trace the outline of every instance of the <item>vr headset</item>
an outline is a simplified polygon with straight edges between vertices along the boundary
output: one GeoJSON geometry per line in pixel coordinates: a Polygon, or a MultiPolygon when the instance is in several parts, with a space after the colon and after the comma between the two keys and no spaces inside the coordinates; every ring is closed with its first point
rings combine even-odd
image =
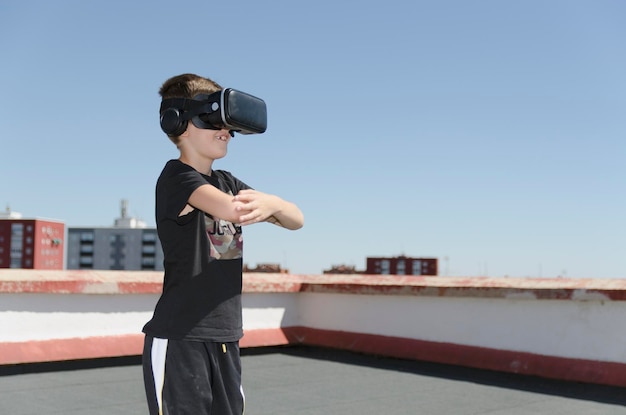
{"type": "Polygon", "coordinates": [[[186,130],[189,119],[198,128],[216,130],[225,129],[230,130],[231,135],[235,132],[243,134],[254,134],[266,132],[267,124],[267,112],[265,102],[261,99],[246,93],[231,88],[227,88],[211,94],[199,94],[192,99],[182,98],[163,99],[160,109],[160,124],[163,131],[169,136],[175,137],[180,135],[186,130]]]}

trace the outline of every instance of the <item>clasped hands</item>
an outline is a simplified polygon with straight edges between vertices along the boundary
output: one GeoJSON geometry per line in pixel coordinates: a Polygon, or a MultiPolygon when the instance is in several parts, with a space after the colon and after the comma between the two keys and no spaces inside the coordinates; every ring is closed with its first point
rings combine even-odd
{"type": "Polygon", "coordinates": [[[268,221],[278,209],[280,199],[276,196],[250,189],[246,189],[240,191],[233,199],[233,201],[236,205],[236,210],[242,214],[240,217],[240,225],[244,226],[260,222],[268,221]]]}

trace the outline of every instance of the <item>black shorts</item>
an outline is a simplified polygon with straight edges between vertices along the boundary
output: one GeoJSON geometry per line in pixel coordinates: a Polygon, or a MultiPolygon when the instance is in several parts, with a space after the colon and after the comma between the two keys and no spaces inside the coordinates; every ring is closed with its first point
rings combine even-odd
{"type": "Polygon", "coordinates": [[[143,368],[145,389],[150,415],[242,415],[244,411],[244,396],[241,384],[241,362],[238,342],[224,343],[170,340],[146,336],[143,353],[143,368]]]}

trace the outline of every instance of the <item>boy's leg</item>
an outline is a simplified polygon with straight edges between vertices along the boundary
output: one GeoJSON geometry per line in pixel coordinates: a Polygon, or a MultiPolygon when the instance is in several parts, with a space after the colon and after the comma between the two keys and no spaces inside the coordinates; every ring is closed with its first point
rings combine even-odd
{"type": "Polygon", "coordinates": [[[148,408],[150,415],[166,415],[171,414],[168,409],[164,404],[163,397],[164,391],[163,386],[165,382],[165,360],[167,355],[168,343],[168,339],[160,339],[149,336],[146,336],[144,341],[142,358],[144,387],[146,391],[146,398],[148,402],[148,408]]]}
{"type": "Polygon", "coordinates": [[[232,342],[230,343],[206,343],[207,347],[213,349],[208,353],[211,355],[213,372],[212,377],[213,401],[213,409],[216,414],[237,415],[241,415],[244,413],[245,401],[241,380],[241,368],[240,351],[238,342],[232,342]]]}
{"type": "MultiPolygon", "coordinates": [[[[152,363],[152,348],[155,339],[149,336],[145,336],[142,360],[144,384],[149,412],[150,415],[160,415],[162,384],[161,374],[164,368],[159,362],[152,363]]],[[[156,339],[158,343],[162,339],[156,339]]]]}
{"type": "Polygon", "coordinates": [[[241,370],[238,343],[211,343],[156,339],[147,338],[144,347],[144,378],[150,415],[207,415],[211,414],[236,415],[243,415],[243,393],[241,387],[241,370]]]}

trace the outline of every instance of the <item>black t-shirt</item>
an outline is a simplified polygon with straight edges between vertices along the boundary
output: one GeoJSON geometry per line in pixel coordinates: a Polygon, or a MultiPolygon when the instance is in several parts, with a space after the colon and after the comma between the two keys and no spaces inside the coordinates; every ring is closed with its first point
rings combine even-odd
{"type": "Polygon", "coordinates": [[[160,338],[224,342],[238,341],[243,335],[241,302],[242,280],[242,254],[243,242],[241,226],[216,218],[197,209],[183,216],[178,216],[186,205],[191,194],[200,186],[208,183],[228,194],[236,195],[240,190],[251,188],[226,171],[216,170],[208,177],[178,160],[170,160],[163,169],[156,186],[156,220],[158,233],[164,253],[164,276],[163,291],[155,309],[153,317],[142,329],[146,334],[160,338]]]}

